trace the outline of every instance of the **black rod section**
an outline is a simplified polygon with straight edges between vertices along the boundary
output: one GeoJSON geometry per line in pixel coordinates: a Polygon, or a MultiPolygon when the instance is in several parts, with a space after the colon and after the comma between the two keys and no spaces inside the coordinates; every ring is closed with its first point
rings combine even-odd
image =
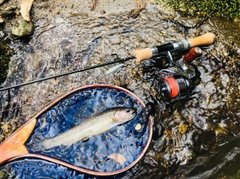
{"type": "Polygon", "coordinates": [[[12,86],[1,88],[0,87],[0,91],[8,90],[10,89],[19,87],[24,86],[35,83],[44,81],[55,78],[64,76],[76,73],[82,72],[93,69],[109,65],[117,63],[119,63],[124,62],[135,58],[137,57],[134,56],[130,57],[122,59],[116,60],[109,62],[104,63],[96,65],[95,65],[88,67],[82,69],[69,72],[65,73],[52,76],[38,79],[31,81],[19,84],[14,85],[12,86]]]}

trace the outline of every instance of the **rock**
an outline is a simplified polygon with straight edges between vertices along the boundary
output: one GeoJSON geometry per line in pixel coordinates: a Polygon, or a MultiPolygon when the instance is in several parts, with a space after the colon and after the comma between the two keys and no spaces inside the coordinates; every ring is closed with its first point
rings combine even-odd
{"type": "Polygon", "coordinates": [[[34,25],[30,22],[25,21],[24,19],[21,19],[19,20],[13,25],[12,30],[12,35],[13,35],[18,38],[26,36],[32,35],[34,31],[34,25]]]}
{"type": "Polygon", "coordinates": [[[13,11],[9,10],[6,11],[5,9],[4,11],[2,11],[0,15],[4,18],[7,17],[15,16],[17,14],[13,11]]]}
{"type": "Polygon", "coordinates": [[[6,11],[15,11],[17,8],[17,6],[13,5],[11,6],[9,6],[4,9],[6,11]]]}
{"type": "Polygon", "coordinates": [[[0,178],[3,179],[7,179],[9,176],[6,171],[2,170],[0,172],[0,178]]]}
{"type": "Polygon", "coordinates": [[[4,21],[5,20],[1,17],[3,16],[0,16],[0,23],[1,25],[4,21]]]}
{"type": "Polygon", "coordinates": [[[4,1],[6,0],[0,0],[0,6],[4,1]]]}
{"type": "MultiPolygon", "coordinates": [[[[5,80],[7,76],[8,73],[9,63],[10,62],[13,51],[11,49],[5,42],[0,42],[0,70],[1,71],[0,76],[0,84],[2,84],[5,80]]],[[[2,178],[1,175],[1,171],[0,174],[0,178],[2,178]]]]}

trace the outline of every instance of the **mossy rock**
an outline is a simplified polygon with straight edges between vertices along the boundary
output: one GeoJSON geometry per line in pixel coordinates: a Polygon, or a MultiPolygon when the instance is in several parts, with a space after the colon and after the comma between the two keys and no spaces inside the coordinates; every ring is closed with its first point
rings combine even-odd
{"type": "Polygon", "coordinates": [[[8,73],[9,63],[10,62],[13,51],[12,50],[5,42],[0,41],[0,72],[1,70],[0,77],[0,84],[2,84],[5,80],[7,76],[8,73]]]}
{"type": "Polygon", "coordinates": [[[0,172],[0,179],[8,179],[9,177],[6,171],[2,170],[0,172]]]}
{"type": "Polygon", "coordinates": [[[21,19],[19,20],[13,25],[12,30],[12,34],[15,38],[19,38],[32,35],[34,33],[34,29],[35,29],[33,24],[30,22],[25,21],[24,19],[21,19]]]}

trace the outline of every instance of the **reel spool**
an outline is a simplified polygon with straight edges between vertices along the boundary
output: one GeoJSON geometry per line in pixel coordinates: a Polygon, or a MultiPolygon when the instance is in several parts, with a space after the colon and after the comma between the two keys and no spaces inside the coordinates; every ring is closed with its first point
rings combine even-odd
{"type": "Polygon", "coordinates": [[[172,100],[181,99],[185,98],[191,94],[193,87],[191,80],[186,77],[186,76],[179,74],[174,74],[173,76],[165,78],[162,78],[160,81],[158,89],[160,93],[164,100],[170,101],[172,100]]]}
{"type": "Polygon", "coordinates": [[[159,84],[157,88],[157,89],[165,101],[170,101],[172,102],[176,100],[184,99],[190,96],[195,86],[199,84],[200,80],[200,75],[201,75],[197,68],[194,64],[190,63],[187,70],[185,71],[179,71],[166,69],[162,69],[160,72],[160,77],[159,84]]]}

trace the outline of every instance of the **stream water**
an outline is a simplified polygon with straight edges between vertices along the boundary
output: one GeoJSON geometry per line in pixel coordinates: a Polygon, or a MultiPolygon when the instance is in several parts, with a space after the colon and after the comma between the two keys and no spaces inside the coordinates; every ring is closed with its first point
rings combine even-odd
{"type": "MultiPolygon", "coordinates": [[[[153,81],[158,78],[159,67],[156,66],[156,58],[137,65],[134,60],[125,62],[124,66],[117,72],[106,75],[106,71],[113,66],[107,66],[46,81],[6,91],[0,92],[0,119],[1,123],[0,132],[0,142],[4,140],[14,131],[47,105],[70,90],[86,85],[98,83],[112,84],[127,88],[155,109],[152,117],[154,122],[153,131],[153,137],[149,149],[140,162],[131,169],[115,178],[183,178],[192,177],[207,178],[211,176],[217,178],[223,177],[227,178],[239,176],[240,169],[237,163],[239,159],[240,113],[240,85],[239,78],[240,70],[239,25],[222,18],[214,17],[182,16],[175,12],[170,12],[158,6],[152,6],[141,12],[137,18],[129,18],[126,12],[96,16],[80,13],[76,6],[71,6],[58,1],[43,12],[46,4],[36,2],[33,21],[36,28],[33,36],[26,40],[7,40],[9,45],[15,52],[10,62],[8,76],[3,85],[7,86],[59,74],[110,61],[116,58],[111,54],[117,54],[121,59],[132,55],[134,50],[183,39],[187,39],[201,35],[207,32],[213,32],[218,38],[212,46],[202,47],[203,53],[202,57],[194,61],[201,73],[201,82],[195,89],[189,100],[169,104],[165,103],[155,89],[153,81]],[[228,172],[224,173],[223,167],[229,167],[228,172]],[[218,158],[222,157],[222,161],[213,159],[218,158]],[[59,13],[56,7],[61,8],[59,13]]],[[[5,173],[10,178],[36,178],[40,172],[42,177],[49,178],[55,176],[62,176],[62,178],[83,178],[88,176],[58,165],[32,159],[25,159],[16,161],[0,166],[0,171],[5,173]],[[32,166],[36,165],[43,166],[39,172],[32,166]]],[[[3,32],[6,36],[8,32],[3,32]]]]}

